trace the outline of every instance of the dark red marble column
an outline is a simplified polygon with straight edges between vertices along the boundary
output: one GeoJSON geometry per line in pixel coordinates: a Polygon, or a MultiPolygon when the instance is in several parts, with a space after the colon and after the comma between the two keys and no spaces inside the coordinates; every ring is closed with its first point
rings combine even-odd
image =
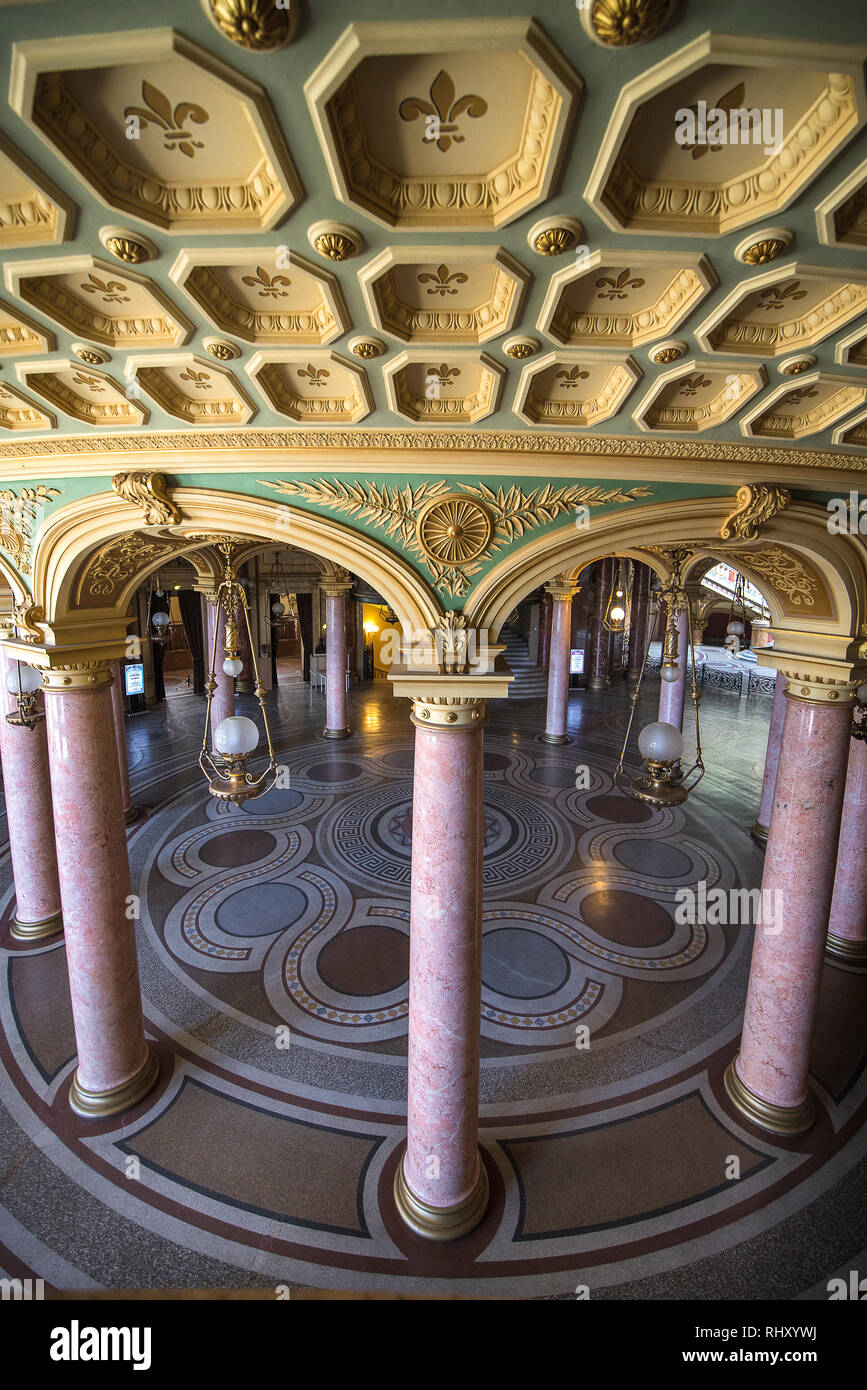
{"type": "Polygon", "coordinates": [[[601,689],[610,684],[611,672],[611,635],[606,628],[603,621],[614,575],[614,557],[607,557],[598,563],[596,567],[594,600],[591,612],[588,635],[587,684],[590,689],[601,689]]]}
{"type": "Polygon", "coordinates": [[[640,677],[645,661],[648,642],[650,569],[647,565],[636,562],[634,567],[629,640],[629,662],[627,674],[628,678],[636,680],[640,677]]]}
{"type": "Polygon", "coordinates": [[[553,601],[548,593],[542,595],[540,602],[539,629],[537,666],[545,670],[549,664],[553,609],[553,601]]]}

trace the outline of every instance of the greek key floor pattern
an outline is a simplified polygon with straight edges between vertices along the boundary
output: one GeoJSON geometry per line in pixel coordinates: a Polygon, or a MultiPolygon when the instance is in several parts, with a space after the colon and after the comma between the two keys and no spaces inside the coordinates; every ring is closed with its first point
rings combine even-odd
{"type": "Polygon", "coordinates": [[[677,889],[700,882],[726,890],[759,886],[763,858],[746,833],[758,801],[769,704],[709,691],[703,703],[708,777],[685,807],[655,812],[621,795],[612,780],[628,707],[624,689],[572,695],[568,746],[543,744],[544,702],[529,700],[492,709],[486,736],[485,891],[480,1135],[493,1197],[485,1223],[458,1245],[438,1247],[411,1236],[397,1217],[389,1194],[404,1142],[413,748],[406,705],[377,687],[352,692],[352,738],[338,745],[321,740],[322,698],[295,684],[271,696],[282,785],[240,809],[212,802],[195,767],[202,701],[182,692],[127,727],[133,796],[148,812],[128,833],[133,888],[141,901],[138,946],[147,1030],[162,1060],[158,1089],[135,1110],[95,1125],[77,1120],[66,1103],[75,1054],[62,942],[27,948],[8,936],[14,903],[7,847],[0,862],[0,1107],[0,1265],[8,1275],[33,1275],[58,1288],[300,1286],[568,1299],[580,1284],[600,1298],[800,1298],[866,1247],[864,974],[826,965],[813,1069],[820,1121],[805,1139],[780,1141],[734,1119],[721,1080],[738,1040],[750,956],[752,928],[679,921],[677,889]]]}

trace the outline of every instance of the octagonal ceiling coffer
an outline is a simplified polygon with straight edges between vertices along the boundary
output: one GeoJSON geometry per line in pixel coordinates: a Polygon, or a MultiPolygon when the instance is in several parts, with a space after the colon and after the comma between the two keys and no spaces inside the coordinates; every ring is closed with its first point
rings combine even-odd
{"type": "Polygon", "coordinates": [[[722,235],[787,208],[866,121],[867,113],[864,72],[865,48],[843,45],[706,33],[631,81],[622,88],[584,195],[607,224],[618,230],[692,236],[722,235]]]}
{"type": "Polygon", "coordinates": [[[637,347],[674,331],[718,282],[708,259],[702,255],[641,252],[635,254],[598,250],[576,265],[567,266],[552,277],[538,324],[539,329],[566,347],[637,347]]]}
{"type": "Polygon", "coordinates": [[[6,262],[5,273],[6,286],[20,298],[69,332],[110,348],[139,346],[168,347],[183,344],[194,328],[189,320],[177,311],[159,286],[147,277],[126,268],[100,261],[91,256],[74,256],[31,262],[6,262]]]}
{"type": "Polygon", "coordinates": [[[550,196],[582,81],[533,19],[449,20],[386,24],[359,23],[347,29],[304,87],[337,197],[388,227],[444,229],[499,227],[515,219],[550,196]]]}
{"type": "Polygon", "coordinates": [[[616,414],[640,377],[642,371],[630,357],[599,353],[558,351],[526,364],[522,372],[514,406],[515,413],[528,424],[552,427],[586,427],[600,423],[616,414]]]}
{"type": "Polygon", "coordinates": [[[329,352],[302,353],[297,350],[258,351],[246,365],[249,376],[270,408],[291,420],[304,425],[354,424],[369,415],[373,404],[366,373],[361,366],[329,352]]]}
{"type": "Polygon", "coordinates": [[[170,29],[163,28],[19,43],[14,45],[10,105],[91,189],[101,203],[172,233],[268,230],[284,217],[301,196],[301,187],[264,89],[204,49],[170,29]]]}
{"type": "Polygon", "coordinates": [[[796,440],[825,430],[864,404],[867,394],[867,384],[844,376],[821,372],[799,377],[796,385],[782,384],[741,420],[741,431],[749,438],[796,440]]]}
{"type": "Polygon", "coordinates": [[[139,426],[147,422],[150,413],[138,401],[138,387],[123,387],[108,374],[69,360],[34,363],[18,363],[15,369],[19,379],[26,388],[78,422],[102,428],[139,426]]]}
{"type": "Polygon", "coordinates": [[[480,344],[509,330],[515,322],[529,277],[526,271],[504,251],[496,247],[399,247],[386,250],[360,272],[359,278],[371,319],[376,327],[410,343],[447,342],[458,344],[480,344]]]}
{"type": "Polygon", "coordinates": [[[692,359],[662,373],[652,385],[634,412],[633,418],[641,429],[655,433],[700,433],[724,423],[743,407],[768,381],[764,366],[760,364],[727,362],[723,364],[692,359]]]}
{"type": "Polygon", "coordinates": [[[314,346],[328,344],[350,327],[337,279],[330,272],[312,264],[284,246],[276,248],[253,248],[184,250],[170,270],[170,277],[219,330],[256,345],[280,345],[296,343],[314,346]]]}
{"type": "Polygon", "coordinates": [[[776,357],[813,347],[867,309],[867,270],[836,270],[790,263],[742,282],[695,331],[696,339],[705,351],[776,357]]]}
{"type": "Polygon", "coordinates": [[[497,409],[505,368],[482,353],[431,351],[426,353],[416,350],[404,351],[384,367],[383,376],[390,410],[414,423],[437,424],[471,424],[492,414],[497,409]]]}

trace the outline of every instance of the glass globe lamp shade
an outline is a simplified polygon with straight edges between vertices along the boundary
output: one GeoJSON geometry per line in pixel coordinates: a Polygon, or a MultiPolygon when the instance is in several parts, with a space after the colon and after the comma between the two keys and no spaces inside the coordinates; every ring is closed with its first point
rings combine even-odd
{"type": "Polygon", "coordinates": [[[237,658],[226,658],[222,664],[223,671],[229,676],[233,678],[239,676],[243,668],[243,662],[237,658]]]}
{"type": "Polygon", "coordinates": [[[254,722],[245,716],[230,716],[221,721],[214,731],[213,740],[215,750],[222,755],[239,756],[252,753],[257,746],[259,738],[258,731],[254,722]]]}
{"type": "Polygon", "coordinates": [[[170,622],[170,617],[168,613],[162,612],[157,612],[152,615],[152,624],[159,629],[166,627],[170,622]]]}
{"type": "Polygon", "coordinates": [[[681,670],[679,663],[669,666],[664,664],[661,666],[660,673],[661,679],[669,683],[674,683],[680,678],[681,670]]]}
{"type": "Polygon", "coordinates": [[[278,600],[271,605],[271,613],[278,617],[283,615],[285,611],[285,606],[282,602],[278,600]]]}
{"type": "Polygon", "coordinates": [[[154,591],[155,597],[163,597],[165,594],[165,590],[159,588],[154,591]]]}
{"type": "Polygon", "coordinates": [[[619,622],[626,618],[625,610],[621,605],[617,604],[611,608],[609,616],[614,621],[619,622]]]}
{"type": "Polygon", "coordinates": [[[683,754],[683,739],[679,730],[674,726],[665,722],[655,722],[646,726],[639,735],[638,742],[639,750],[644,758],[651,762],[676,762],[683,754]]]}
{"type": "Polygon", "coordinates": [[[8,692],[17,696],[19,689],[19,670],[20,672],[20,688],[23,693],[30,694],[39,689],[41,685],[41,673],[27,663],[20,663],[11,665],[6,674],[6,684],[8,692]]]}
{"type": "Polygon", "coordinates": [[[740,636],[744,634],[745,628],[744,623],[740,620],[736,619],[729,622],[726,630],[728,635],[733,635],[740,636]]]}

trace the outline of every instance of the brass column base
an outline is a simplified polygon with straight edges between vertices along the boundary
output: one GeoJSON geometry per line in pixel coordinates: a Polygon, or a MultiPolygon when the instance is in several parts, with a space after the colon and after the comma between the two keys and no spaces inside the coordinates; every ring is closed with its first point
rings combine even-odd
{"type": "Polygon", "coordinates": [[[22,922],[15,916],[11,925],[11,935],[15,940],[31,942],[54,936],[63,933],[63,920],[62,911],[52,916],[35,922],[22,922]]]}
{"type": "Polygon", "coordinates": [[[337,729],[331,729],[326,726],[323,730],[323,737],[327,739],[343,739],[349,737],[351,732],[348,726],[337,729]]]}
{"type": "Polygon", "coordinates": [[[569,742],[569,738],[566,734],[558,735],[549,734],[546,732],[541,735],[542,741],[551,744],[561,745],[569,742]]]}
{"type": "Polygon", "coordinates": [[[769,835],[769,827],[763,825],[757,821],[751,826],[750,834],[754,841],[764,850],[767,846],[769,835]]]}
{"type": "Polygon", "coordinates": [[[826,940],[826,954],[830,957],[841,962],[857,966],[867,966],[867,939],[857,940],[844,938],[829,931],[826,940]]]}
{"type": "Polygon", "coordinates": [[[394,1181],[394,1196],[398,1211],[405,1223],[417,1234],[426,1238],[441,1241],[454,1240],[466,1235],[477,1226],[485,1214],[489,1200],[489,1181],[484,1163],[479,1156],[479,1177],[471,1193],[457,1205],[445,1208],[433,1207],[422,1201],[409,1188],[404,1172],[403,1157],[398,1166],[394,1181]]]}
{"type": "Polygon", "coordinates": [[[815,1120],[815,1101],[809,1089],[804,1100],[794,1107],[784,1107],[764,1100],[747,1087],[738,1074],[735,1065],[737,1056],[729,1064],[725,1073],[724,1082],[727,1095],[735,1107],[752,1123],[772,1133],[785,1136],[795,1136],[808,1132],[815,1120]]]}
{"type": "Polygon", "coordinates": [[[78,1081],[78,1069],[75,1071],[69,1095],[69,1103],[72,1110],[82,1118],[99,1119],[130,1109],[146,1095],[156,1082],[159,1071],[159,1058],[148,1044],[146,1060],[136,1074],[120,1085],[106,1092],[93,1092],[82,1087],[78,1081]]]}
{"type": "Polygon", "coordinates": [[[132,805],[124,811],[124,819],[125,825],[129,826],[139,819],[142,814],[142,808],[132,805]]]}

